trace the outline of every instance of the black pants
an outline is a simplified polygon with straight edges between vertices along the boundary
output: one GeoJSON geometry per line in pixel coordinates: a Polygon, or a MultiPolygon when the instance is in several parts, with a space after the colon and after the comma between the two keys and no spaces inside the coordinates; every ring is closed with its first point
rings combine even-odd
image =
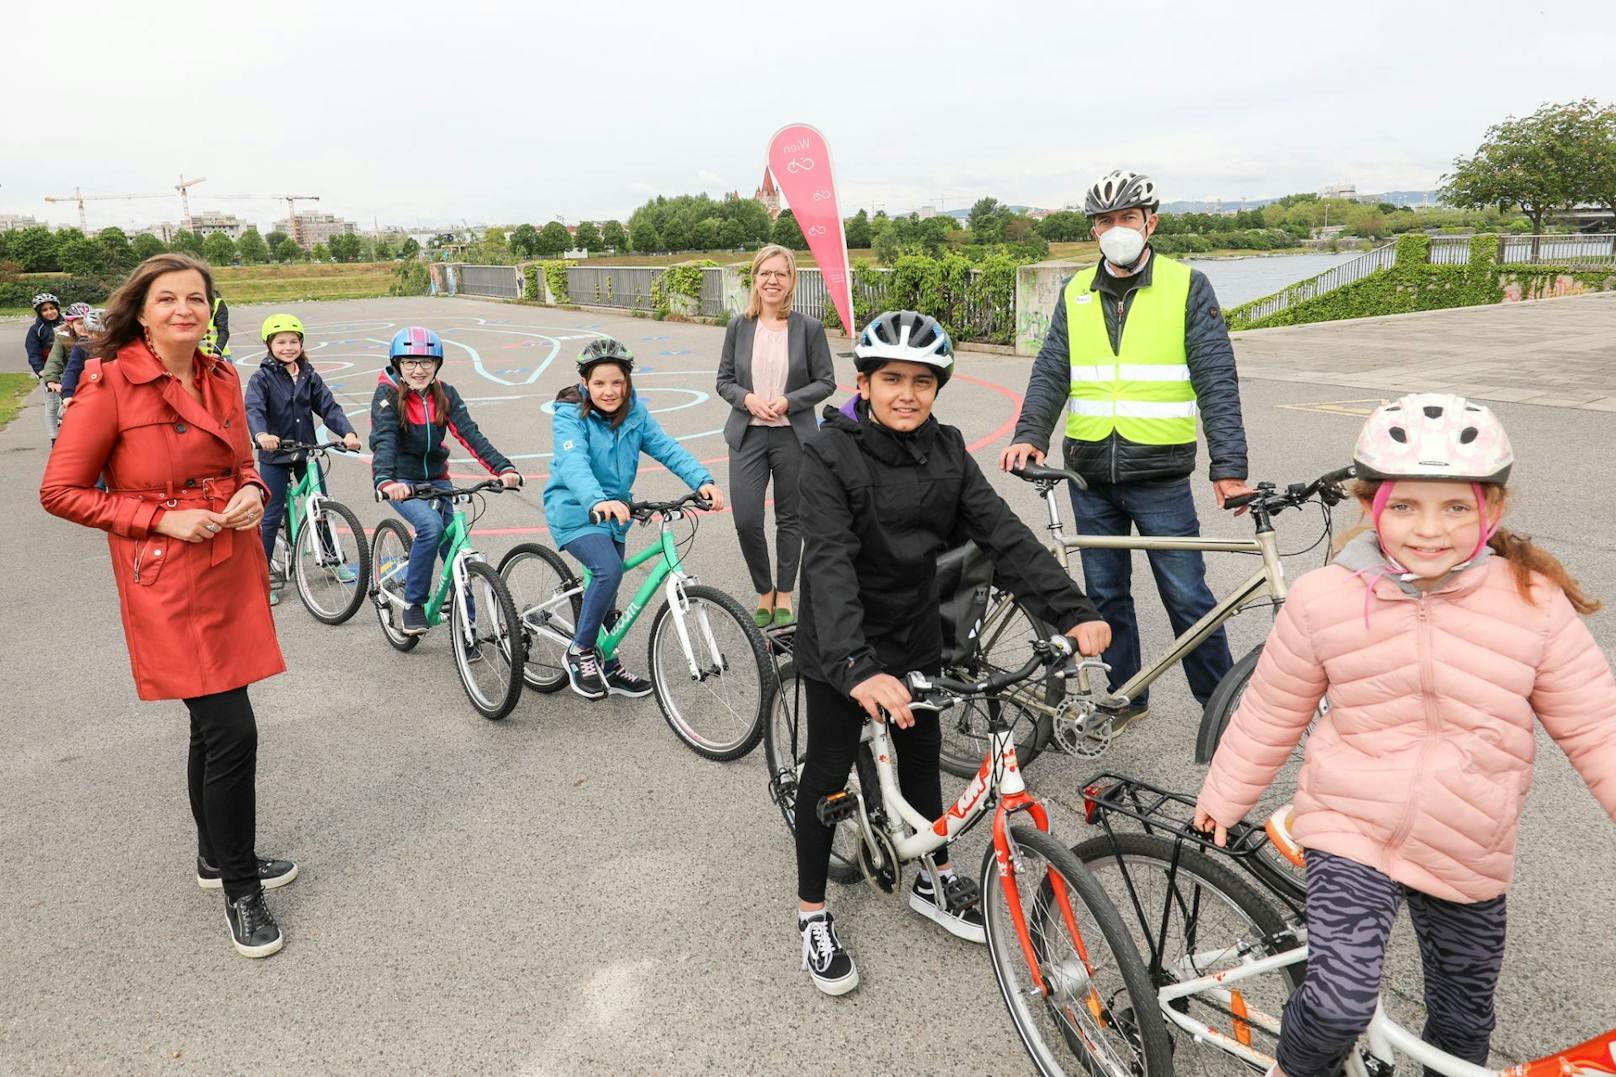
{"type": "MultiPolygon", "coordinates": [[[[797,794],[796,835],[799,899],[811,903],[824,902],[833,831],[819,822],[815,808],[822,797],[845,788],[856,757],[866,715],[861,706],[831,686],[808,677],[802,677],[803,701],[807,719],[807,739],[803,770],[797,794]]],[[[898,779],[903,798],[925,817],[936,818],[943,814],[939,765],[941,734],[939,720],[935,714],[916,715],[916,724],[905,730],[892,723],[889,729],[897,756],[898,779]]]]}
{"type": "Polygon", "coordinates": [[[234,901],[255,891],[259,886],[255,848],[255,781],[257,738],[255,718],[245,686],[224,692],[184,700],[191,717],[188,775],[190,804],[198,831],[198,851],[203,860],[220,870],[227,897],[234,901]]]}
{"type": "Polygon", "coordinates": [[[798,518],[799,478],[803,451],[793,427],[748,426],[740,449],[731,449],[729,457],[731,502],[737,534],[756,594],[793,591],[797,579],[802,543],[798,518]],[[765,498],[771,477],[774,487],[777,571],[771,566],[765,528],[765,498]]]}

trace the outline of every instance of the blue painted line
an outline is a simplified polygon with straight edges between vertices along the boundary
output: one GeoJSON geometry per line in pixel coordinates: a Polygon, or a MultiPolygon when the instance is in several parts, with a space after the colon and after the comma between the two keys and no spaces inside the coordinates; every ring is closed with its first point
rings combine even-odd
{"type": "Polygon", "coordinates": [[[659,336],[646,336],[642,338],[644,341],[651,342],[661,341],[669,339],[669,337],[665,335],[659,336]]]}
{"type": "Polygon", "coordinates": [[[682,356],[690,354],[689,350],[683,349],[676,349],[674,350],[665,350],[660,352],[659,354],[665,356],[682,356]]]}

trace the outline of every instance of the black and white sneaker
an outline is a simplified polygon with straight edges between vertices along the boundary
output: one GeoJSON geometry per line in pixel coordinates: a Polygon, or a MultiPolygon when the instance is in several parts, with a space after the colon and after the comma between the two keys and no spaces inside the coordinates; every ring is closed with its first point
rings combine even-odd
{"type": "Polygon", "coordinates": [[[611,695],[633,698],[642,698],[652,693],[654,686],[650,680],[628,672],[624,667],[620,659],[614,657],[604,664],[603,676],[611,695]]]}
{"type": "Polygon", "coordinates": [[[423,606],[414,604],[405,606],[402,619],[402,633],[407,636],[422,636],[428,633],[430,628],[423,606]]]}
{"type": "Polygon", "coordinates": [[[985,931],[983,918],[978,906],[973,904],[962,909],[945,908],[932,885],[929,875],[923,870],[914,881],[909,898],[909,904],[912,909],[932,920],[957,937],[979,944],[985,944],[985,931]]]}
{"type": "MultiPolygon", "coordinates": [[[[259,858],[257,862],[259,883],[265,889],[272,889],[289,884],[298,877],[299,869],[294,862],[283,860],[259,858]]],[[[223,883],[221,870],[209,864],[199,856],[196,863],[197,884],[204,889],[222,889],[223,883]]]]}
{"type": "Polygon", "coordinates": [[[226,915],[234,946],[241,955],[251,958],[263,958],[280,951],[284,942],[282,933],[265,905],[263,893],[260,889],[236,901],[226,901],[226,915]]]}
{"type": "Polygon", "coordinates": [[[802,941],[802,969],[809,971],[816,987],[822,992],[832,996],[840,996],[855,989],[859,982],[856,966],[837,938],[833,918],[827,911],[819,911],[804,917],[799,914],[798,923],[802,941]]]}
{"type": "Polygon", "coordinates": [[[597,652],[592,648],[578,652],[569,646],[565,653],[565,663],[572,691],[586,699],[597,700],[605,698],[608,693],[608,685],[602,674],[597,652]]]}

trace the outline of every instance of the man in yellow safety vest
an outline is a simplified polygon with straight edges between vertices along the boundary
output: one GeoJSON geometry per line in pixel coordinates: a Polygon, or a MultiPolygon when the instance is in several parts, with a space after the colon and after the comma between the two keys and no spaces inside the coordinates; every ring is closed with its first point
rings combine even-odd
{"type": "MultiPolygon", "coordinates": [[[[1087,193],[1084,206],[1103,256],[1099,264],[1076,273],[1066,284],[1033,369],[1013,441],[1000,457],[1006,471],[1031,460],[1042,463],[1055,420],[1065,414],[1064,464],[1087,482],[1087,488],[1071,490],[1077,531],[1084,534],[1170,536],[1200,533],[1189,477],[1195,468],[1197,417],[1207,437],[1213,493],[1220,509],[1226,498],[1249,492],[1245,442],[1234,354],[1225,322],[1210,284],[1201,272],[1152,252],[1147,241],[1157,226],[1159,199],[1149,176],[1120,170],[1098,180],[1087,193]]],[[[1141,666],[1137,620],[1131,592],[1131,551],[1082,550],[1085,589],[1114,633],[1106,655],[1113,690],[1137,674],[1141,666]]],[[[1200,552],[1149,552],[1150,566],[1174,632],[1181,635],[1214,605],[1200,552]]],[[[1191,690],[1203,705],[1232,663],[1226,636],[1221,628],[1182,660],[1191,690]]],[[[1147,712],[1147,693],[1138,694],[1122,721],[1132,721],[1147,712]]]]}

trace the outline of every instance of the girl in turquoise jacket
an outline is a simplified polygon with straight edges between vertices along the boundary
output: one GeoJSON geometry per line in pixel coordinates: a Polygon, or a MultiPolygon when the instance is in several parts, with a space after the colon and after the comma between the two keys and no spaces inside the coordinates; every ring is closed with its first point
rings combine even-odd
{"type": "Polygon", "coordinates": [[[637,698],[651,693],[651,682],[626,671],[617,657],[602,665],[595,645],[605,616],[614,605],[622,575],[633,485],[642,452],[657,460],[720,510],[724,499],[710,472],[662,429],[632,389],[633,354],[611,337],[592,342],[578,358],[579,383],[558,393],[553,420],[553,467],[544,492],[544,511],[556,544],[588,568],[591,578],[582,600],[573,642],[565,654],[572,691],[593,701],[611,694],[637,698]]]}

